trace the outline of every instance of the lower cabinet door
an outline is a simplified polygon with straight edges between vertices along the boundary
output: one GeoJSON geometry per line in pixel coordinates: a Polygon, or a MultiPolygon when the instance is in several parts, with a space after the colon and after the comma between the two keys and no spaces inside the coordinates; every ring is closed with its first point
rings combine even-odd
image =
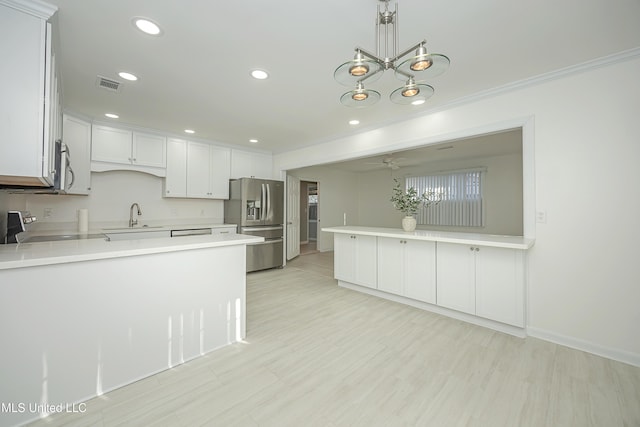
{"type": "Polygon", "coordinates": [[[445,243],[437,242],[437,305],[463,312],[471,314],[475,314],[475,248],[464,244],[445,243]]]}
{"type": "Polygon", "coordinates": [[[405,270],[405,241],[400,239],[392,238],[378,237],[377,258],[381,261],[377,263],[377,271],[378,277],[377,288],[383,291],[399,295],[403,294],[405,270]]]}
{"type": "Polygon", "coordinates": [[[359,285],[373,288],[377,288],[377,237],[364,235],[355,235],[354,242],[355,240],[355,266],[355,283],[359,285]]]}
{"type": "Polygon", "coordinates": [[[413,299],[433,304],[436,304],[436,243],[432,242],[411,240],[407,240],[405,246],[405,276],[404,295],[413,299]]]}
{"type": "Polygon", "coordinates": [[[488,247],[480,247],[476,254],[476,315],[493,320],[520,327],[524,327],[524,254],[522,250],[515,249],[488,247]]]}
{"type": "Polygon", "coordinates": [[[352,235],[336,233],[334,235],[334,275],[336,279],[351,283],[355,282],[355,243],[352,235]]]}
{"type": "Polygon", "coordinates": [[[430,303],[436,303],[436,261],[435,242],[420,241],[391,238],[378,237],[378,289],[387,292],[430,303]]]}

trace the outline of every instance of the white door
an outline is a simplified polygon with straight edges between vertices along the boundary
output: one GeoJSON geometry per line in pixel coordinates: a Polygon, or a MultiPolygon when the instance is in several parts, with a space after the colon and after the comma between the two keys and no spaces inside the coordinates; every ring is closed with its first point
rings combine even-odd
{"type": "Polygon", "coordinates": [[[289,175],[287,175],[287,224],[286,228],[287,234],[287,260],[290,260],[296,257],[300,254],[300,179],[289,175]]]}

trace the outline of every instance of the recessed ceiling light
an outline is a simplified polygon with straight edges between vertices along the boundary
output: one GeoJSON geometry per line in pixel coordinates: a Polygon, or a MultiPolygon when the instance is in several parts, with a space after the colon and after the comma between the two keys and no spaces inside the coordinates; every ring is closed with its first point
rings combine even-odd
{"type": "Polygon", "coordinates": [[[138,78],[136,75],[126,72],[121,72],[117,74],[125,80],[134,81],[138,80],[138,78]]]}
{"type": "Polygon", "coordinates": [[[116,119],[120,117],[116,114],[112,113],[105,113],[105,116],[109,118],[116,119]]]}
{"type": "Polygon", "coordinates": [[[146,18],[135,17],[137,18],[133,18],[133,22],[136,27],[141,31],[147,34],[152,35],[160,35],[162,32],[160,28],[157,24],[146,18]]]}
{"type": "Polygon", "coordinates": [[[360,123],[359,120],[350,120],[349,123],[351,125],[358,125],[360,123]]]}
{"type": "Polygon", "coordinates": [[[250,139],[249,142],[252,143],[258,143],[258,140],[256,139],[250,139]]]}
{"type": "Polygon", "coordinates": [[[194,134],[195,132],[194,130],[190,129],[185,129],[184,132],[190,134],[194,134]]]}
{"type": "Polygon", "coordinates": [[[251,76],[255,78],[260,80],[267,79],[269,76],[267,72],[263,70],[259,69],[256,69],[251,71],[251,76]]]}

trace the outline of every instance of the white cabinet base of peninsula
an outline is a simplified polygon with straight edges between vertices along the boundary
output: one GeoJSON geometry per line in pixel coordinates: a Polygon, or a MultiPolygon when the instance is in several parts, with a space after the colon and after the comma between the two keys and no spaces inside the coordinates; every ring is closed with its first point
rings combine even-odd
{"type": "MultiPolygon", "coordinates": [[[[0,402],[29,402],[68,403],[81,402],[178,365],[245,338],[246,300],[245,244],[229,246],[207,247],[156,253],[152,252],[138,255],[0,270],[0,334],[5,351],[0,352],[0,366],[4,367],[0,387],[0,402]]],[[[40,413],[16,412],[2,414],[0,425],[22,425],[39,417],[40,413]]]]}
{"type": "Polygon", "coordinates": [[[434,304],[436,300],[436,242],[426,242],[413,240],[377,237],[377,271],[378,275],[377,288],[383,291],[434,304]]]}
{"type": "Polygon", "coordinates": [[[376,258],[377,260],[376,245],[376,237],[370,236],[343,234],[336,234],[334,242],[334,272],[336,279],[345,281],[363,286],[374,288],[376,287],[377,279],[376,258]]]}
{"type": "Polygon", "coordinates": [[[339,286],[390,300],[519,337],[526,337],[525,320],[526,251],[534,244],[532,239],[514,236],[491,236],[467,233],[416,231],[410,234],[397,229],[352,226],[324,227],[322,231],[334,233],[334,273],[339,286]],[[370,273],[367,281],[363,279],[365,267],[370,273]],[[372,247],[377,256],[370,253],[372,247]]]}

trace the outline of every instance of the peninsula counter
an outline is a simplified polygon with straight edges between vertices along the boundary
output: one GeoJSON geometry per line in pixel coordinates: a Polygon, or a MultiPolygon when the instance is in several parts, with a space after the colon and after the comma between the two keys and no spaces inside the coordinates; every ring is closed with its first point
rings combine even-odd
{"type": "Polygon", "coordinates": [[[533,239],[514,236],[501,236],[467,233],[439,232],[424,230],[405,232],[398,229],[354,226],[324,227],[322,231],[334,233],[334,274],[340,286],[388,299],[522,337],[526,335],[526,308],[527,250],[534,245],[533,239]]]}
{"type": "Polygon", "coordinates": [[[158,372],[168,369],[245,337],[246,301],[245,244],[259,242],[263,238],[234,234],[117,241],[97,239],[4,245],[0,246],[0,329],[2,380],[0,384],[0,401],[5,409],[15,407],[17,411],[5,411],[0,418],[0,426],[17,425],[45,415],[41,409],[73,405],[158,372]],[[38,407],[38,413],[29,412],[32,407],[38,407]]]}

